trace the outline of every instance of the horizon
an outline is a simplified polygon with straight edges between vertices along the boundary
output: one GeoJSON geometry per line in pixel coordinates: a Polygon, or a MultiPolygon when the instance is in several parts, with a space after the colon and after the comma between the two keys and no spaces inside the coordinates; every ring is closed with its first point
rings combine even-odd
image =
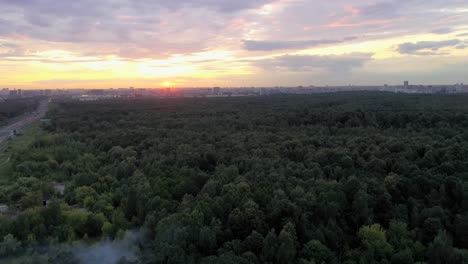
{"type": "MultiPolygon", "coordinates": [[[[0,89],[17,90],[100,90],[135,89],[161,90],[168,89],[211,89],[215,88],[226,89],[275,89],[279,88],[288,89],[295,89],[299,88],[303,89],[324,88],[373,88],[396,87],[405,87],[404,83],[396,84],[382,84],[380,85],[376,84],[362,85],[358,84],[338,85],[307,85],[285,86],[215,86],[201,86],[197,87],[185,86],[166,86],[162,85],[158,87],[137,87],[133,86],[127,87],[104,87],[100,88],[96,87],[89,87],[53,88],[42,87],[36,88],[28,88],[4,87],[0,87],[0,89]]],[[[455,86],[467,87],[468,84],[460,83],[456,83],[450,84],[446,83],[434,84],[414,84],[410,83],[406,88],[413,88],[420,87],[418,88],[441,87],[457,87],[455,86]]]]}
{"type": "Polygon", "coordinates": [[[106,89],[113,87],[146,87],[150,89],[169,87],[203,88],[216,87],[293,87],[314,85],[318,87],[367,86],[399,85],[405,80],[422,85],[448,85],[458,83],[468,83],[468,2],[460,0],[434,1],[377,0],[371,3],[361,0],[351,2],[343,0],[324,3],[304,0],[241,0],[234,2],[226,0],[190,0],[182,2],[162,1],[123,1],[104,0],[97,3],[87,0],[57,2],[53,0],[36,1],[32,0],[16,1],[9,0],[0,2],[0,9],[4,15],[0,22],[0,87],[19,89],[106,89]]]}
{"type": "MultiPolygon", "coordinates": [[[[226,89],[275,89],[279,88],[288,89],[294,89],[301,88],[299,89],[328,88],[373,88],[396,87],[406,87],[401,84],[370,85],[365,85],[353,84],[351,85],[309,85],[287,86],[232,86],[228,87],[212,86],[213,87],[208,86],[190,87],[191,86],[182,87],[178,87],[174,86],[166,87],[163,86],[159,87],[104,87],[100,88],[92,87],[87,88],[83,87],[59,88],[49,88],[45,87],[33,88],[26,88],[4,87],[0,88],[0,89],[17,90],[84,90],[107,90],[128,89],[126,90],[135,89],[162,90],[167,89],[211,89],[215,88],[226,89]]],[[[468,85],[463,83],[457,83],[455,84],[409,84],[407,88],[413,88],[420,87],[424,88],[435,87],[454,87],[459,85],[467,88],[468,85]]]]}

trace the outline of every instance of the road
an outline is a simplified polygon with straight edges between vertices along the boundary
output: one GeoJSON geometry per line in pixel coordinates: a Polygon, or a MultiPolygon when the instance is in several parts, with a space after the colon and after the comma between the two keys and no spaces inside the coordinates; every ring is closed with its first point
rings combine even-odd
{"type": "Polygon", "coordinates": [[[11,124],[0,128],[0,144],[1,144],[8,140],[9,137],[14,134],[14,131],[19,132],[19,131],[44,117],[48,109],[49,100],[45,100],[40,103],[38,108],[34,112],[25,114],[21,116],[14,119],[11,124]]]}

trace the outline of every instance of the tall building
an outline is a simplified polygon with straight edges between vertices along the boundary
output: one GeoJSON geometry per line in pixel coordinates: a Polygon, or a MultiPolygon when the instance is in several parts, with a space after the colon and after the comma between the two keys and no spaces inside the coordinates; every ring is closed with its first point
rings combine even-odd
{"type": "Polygon", "coordinates": [[[407,88],[409,87],[409,81],[404,81],[404,87],[407,88]]]}
{"type": "Polygon", "coordinates": [[[18,98],[18,91],[16,90],[10,90],[9,93],[9,98],[18,98]]]}

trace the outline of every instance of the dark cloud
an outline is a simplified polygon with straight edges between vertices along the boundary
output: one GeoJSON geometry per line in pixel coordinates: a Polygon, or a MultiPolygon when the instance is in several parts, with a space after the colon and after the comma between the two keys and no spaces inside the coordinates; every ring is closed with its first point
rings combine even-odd
{"type": "Polygon", "coordinates": [[[328,44],[337,44],[356,39],[356,37],[349,37],[347,38],[334,40],[334,39],[311,40],[295,41],[262,41],[248,40],[244,40],[244,48],[250,51],[265,51],[282,50],[295,49],[299,49],[317,46],[328,44]]]}
{"type": "Polygon", "coordinates": [[[457,8],[466,7],[468,3],[464,0],[448,0],[444,1],[430,0],[382,0],[378,1],[372,1],[372,3],[363,5],[357,5],[358,10],[359,8],[361,18],[369,18],[378,19],[391,18],[404,17],[408,19],[418,19],[427,18],[429,19],[437,14],[440,15],[446,13],[450,14],[450,12],[457,8]],[[415,17],[407,17],[410,13],[415,17]],[[440,11],[444,9],[444,13],[440,11]]]}
{"type": "Polygon", "coordinates": [[[448,34],[454,31],[450,28],[437,28],[439,29],[431,30],[430,33],[439,34],[443,35],[444,34],[448,34]]]}
{"type": "Polygon", "coordinates": [[[212,9],[224,12],[233,12],[258,7],[273,1],[271,0],[238,0],[234,1],[230,0],[186,0],[182,1],[164,0],[141,0],[137,1],[127,0],[118,1],[108,0],[102,0],[98,1],[90,0],[61,1],[51,0],[3,0],[2,3],[12,6],[20,7],[29,12],[37,11],[41,14],[53,14],[63,16],[77,16],[84,17],[105,16],[110,13],[120,10],[125,10],[153,12],[163,9],[202,8],[212,9]]]}
{"type": "MultiPolygon", "coordinates": [[[[406,35],[421,34],[434,31],[439,34],[444,34],[453,29],[466,25],[468,21],[465,10],[468,6],[468,1],[452,0],[441,1],[429,0],[388,0],[366,1],[358,0],[354,1],[336,0],[321,4],[317,12],[311,11],[318,6],[316,1],[302,1],[301,4],[291,5],[286,17],[282,18],[284,36],[288,36],[288,39],[294,39],[304,33],[303,28],[300,23],[306,24],[310,31],[315,33],[315,36],[328,36],[325,38],[337,38],[344,35],[357,35],[376,36],[376,38],[387,37],[395,37],[406,35]],[[289,21],[293,21],[300,25],[292,27],[289,21]]],[[[279,28],[275,25],[270,32],[272,36],[276,35],[276,39],[281,39],[276,32],[279,28]]]]}
{"type": "Polygon", "coordinates": [[[0,19],[0,37],[7,37],[15,34],[23,37],[52,42],[79,43],[84,44],[107,43],[111,45],[110,49],[120,51],[119,55],[126,57],[123,53],[129,47],[138,51],[129,53],[130,58],[135,54],[149,54],[153,49],[163,54],[178,52],[182,46],[188,47],[181,53],[188,53],[202,50],[211,44],[209,40],[216,38],[231,18],[241,11],[253,8],[257,8],[274,0],[186,0],[182,1],[158,0],[141,0],[137,1],[127,0],[79,0],[67,1],[45,0],[0,0],[0,11],[9,15],[0,19]]]}
{"type": "Polygon", "coordinates": [[[360,17],[369,18],[376,18],[380,19],[385,18],[392,18],[398,15],[400,10],[401,5],[403,5],[402,1],[386,1],[382,2],[376,2],[374,3],[361,6],[358,7],[360,17]]]}
{"type": "Polygon", "coordinates": [[[439,49],[450,47],[454,47],[462,43],[462,41],[457,39],[451,39],[453,40],[437,41],[424,41],[413,43],[408,42],[399,45],[397,49],[399,53],[403,54],[420,55],[440,55],[439,49]]]}
{"type": "Polygon", "coordinates": [[[35,13],[30,13],[26,15],[25,14],[25,19],[32,25],[38,26],[41,27],[48,27],[52,26],[52,24],[48,17],[35,13]]]}
{"type": "Polygon", "coordinates": [[[0,37],[7,38],[12,35],[41,41],[81,45],[86,52],[98,50],[104,55],[109,55],[109,51],[118,56],[134,58],[142,56],[160,58],[163,54],[199,52],[228,43],[230,48],[242,42],[244,49],[252,51],[267,51],[301,49],[321,45],[342,43],[353,39],[340,39],[344,36],[354,35],[359,36],[366,35],[380,37],[385,33],[387,37],[432,31],[442,33],[448,30],[445,26],[449,25],[454,28],[461,24],[465,24],[466,18],[453,19],[457,14],[454,10],[468,6],[466,1],[455,0],[439,1],[407,0],[351,1],[342,0],[330,1],[318,5],[316,1],[300,0],[291,1],[275,0],[93,0],[60,1],[56,0],[0,0],[0,12],[4,14],[0,20],[0,37]],[[262,15],[249,9],[258,9],[269,3],[274,3],[275,15],[262,15]],[[233,20],[238,20],[243,22],[236,31],[228,28],[233,20]],[[312,31],[316,40],[304,39],[305,30],[310,37],[312,31]],[[105,49],[95,48],[99,42],[109,44],[105,49]],[[258,35],[253,34],[248,38],[244,38],[249,31],[262,33],[258,35]],[[443,21],[444,17],[452,19],[450,25],[443,21]],[[268,41],[254,40],[260,35],[268,41]],[[421,15],[422,10],[428,14],[421,15]],[[445,11],[439,13],[442,7],[445,11]]]}
{"type": "Polygon", "coordinates": [[[270,0],[234,0],[236,1],[230,0],[201,0],[171,1],[167,1],[161,0],[163,1],[151,1],[154,2],[160,2],[161,5],[171,6],[175,8],[179,8],[185,6],[199,8],[214,8],[224,12],[233,12],[241,10],[248,9],[256,7],[261,6],[272,1],[270,0]]]}
{"type": "Polygon", "coordinates": [[[354,68],[362,67],[364,64],[372,59],[373,54],[369,53],[353,53],[349,54],[329,56],[309,55],[288,55],[280,56],[269,59],[255,61],[254,64],[258,67],[268,70],[286,71],[293,72],[306,72],[316,70],[324,70],[339,73],[344,73],[348,72],[354,68]]]}

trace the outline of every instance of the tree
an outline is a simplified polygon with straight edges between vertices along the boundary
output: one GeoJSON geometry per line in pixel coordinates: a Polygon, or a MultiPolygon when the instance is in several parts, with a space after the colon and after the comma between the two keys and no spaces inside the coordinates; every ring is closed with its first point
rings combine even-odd
{"type": "Polygon", "coordinates": [[[394,264],[410,264],[414,263],[413,255],[410,249],[406,249],[402,251],[400,251],[392,255],[391,259],[391,263],[394,264]]]}
{"type": "Polygon", "coordinates": [[[254,230],[244,241],[243,243],[244,251],[249,251],[255,254],[255,255],[260,256],[263,246],[264,238],[261,234],[254,230]]]}
{"type": "Polygon", "coordinates": [[[115,230],[114,225],[113,225],[109,222],[106,221],[102,226],[101,230],[102,234],[108,237],[113,237],[115,233],[115,230]]]}
{"type": "Polygon", "coordinates": [[[263,243],[262,253],[262,257],[265,262],[269,262],[271,263],[275,261],[276,261],[276,257],[278,250],[278,240],[274,230],[271,230],[267,235],[264,240],[263,243]]]}
{"type": "Polygon", "coordinates": [[[217,247],[217,245],[216,230],[212,230],[210,227],[206,226],[203,226],[200,231],[198,244],[200,248],[202,248],[203,252],[207,255],[210,255],[217,247]]]}
{"type": "Polygon", "coordinates": [[[317,240],[312,240],[308,242],[307,242],[302,250],[302,251],[301,255],[307,260],[318,264],[325,263],[329,263],[333,255],[331,251],[324,245],[319,241],[317,240]]]}
{"type": "Polygon", "coordinates": [[[292,223],[289,223],[284,226],[278,237],[277,263],[282,264],[288,264],[294,262],[297,251],[296,246],[297,248],[297,239],[295,227],[292,223]]]}
{"type": "Polygon", "coordinates": [[[21,244],[21,242],[16,239],[12,234],[9,234],[3,237],[3,241],[0,244],[0,256],[7,256],[16,253],[19,248],[20,248],[21,244]]]}
{"type": "Polygon", "coordinates": [[[96,191],[91,187],[87,186],[81,186],[83,187],[78,187],[75,191],[75,195],[76,199],[80,205],[84,206],[87,205],[89,209],[92,206],[96,200],[98,195],[96,191]]]}
{"type": "Polygon", "coordinates": [[[463,258],[456,254],[455,250],[452,246],[452,242],[449,236],[446,231],[439,231],[433,242],[429,246],[427,252],[427,258],[429,264],[463,264],[463,258]]]}
{"type": "Polygon", "coordinates": [[[102,233],[102,228],[104,223],[103,218],[98,216],[94,214],[89,214],[86,220],[85,227],[85,232],[88,236],[92,238],[96,237],[100,237],[102,233]]]}
{"type": "Polygon", "coordinates": [[[375,224],[368,226],[364,226],[359,230],[358,235],[361,240],[362,248],[365,255],[367,259],[380,260],[384,259],[390,255],[393,251],[393,247],[387,242],[386,233],[379,224],[375,224]]]}

